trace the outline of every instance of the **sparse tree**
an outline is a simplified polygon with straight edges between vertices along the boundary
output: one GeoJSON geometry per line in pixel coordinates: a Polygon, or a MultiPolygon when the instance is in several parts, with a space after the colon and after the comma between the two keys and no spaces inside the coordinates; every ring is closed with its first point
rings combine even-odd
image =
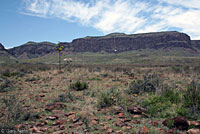
{"type": "Polygon", "coordinates": [[[59,71],[61,71],[61,57],[62,51],[64,47],[64,45],[63,47],[60,41],[56,47],[57,51],[59,55],[59,71]]]}

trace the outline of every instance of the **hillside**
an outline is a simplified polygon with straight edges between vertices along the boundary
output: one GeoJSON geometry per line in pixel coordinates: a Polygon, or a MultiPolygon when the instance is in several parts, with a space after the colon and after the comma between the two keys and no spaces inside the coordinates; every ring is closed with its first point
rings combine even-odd
{"type": "MultiPolygon", "coordinates": [[[[131,53],[132,50],[135,55],[144,55],[144,53],[140,53],[141,50],[146,50],[147,55],[151,55],[152,58],[157,55],[174,56],[172,55],[180,56],[184,56],[188,57],[191,53],[198,56],[200,47],[200,40],[191,40],[187,34],[174,31],[169,31],[167,32],[159,32],[151,33],[135,34],[113,33],[109,34],[105,36],[92,37],[88,36],[83,38],[74,39],[71,43],[65,42],[61,42],[64,47],[63,55],[67,58],[70,57],[70,58],[75,57],[77,63],[83,62],[83,54],[77,57],[76,53],[84,52],[86,54],[84,58],[86,63],[92,62],[96,63],[102,61],[106,61],[101,58],[102,56],[98,57],[99,61],[94,62],[92,57],[97,57],[93,55],[99,55],[98,53],[109,55],[105,58],[113,60],[112,55],[118,53],[123,53],[120,55],[125,55],[131,53]],[[175,54],[178,48],[179,55],[175,54]],[[87,53],[95,53],[87,56],[87,53]],[[172,51],[170,52],[167,51],[172,51]]],[[[19,60],[27,61],[28,60],[35,61],[52,63],[56,62],[57,57],[55,57],[56,53],[56,44],[48,42],[38,42],[40,43],[32,42],[28,42],[24,44],[7,50],[0,44],[0,51],[5,53],[11,56],[11,55],[19,60]]],[[[124,59],[122,63],[126,62],[135,61],[135,60],[128,58],[129,59],[124,59]]]]}
{"type": "Polygon", "coordinates": [[[56,51],[55,46],[55,44],[54,43],[46,42],[42,42],[38,43],[34,42],[27,42],[27,43],[20,46],[9,49],[8,52],[15,57],[21,59],[28,59],[40,57],[50,53],[52,53],[56,51]]]}
{"type": "Polygon", "coordinates": [[[8,53],[8,49],[7,51],[1,43],[0,44],[0,64],[7,63],[15,63],[16,61],[16,60],[13,56],[8,53]]]}

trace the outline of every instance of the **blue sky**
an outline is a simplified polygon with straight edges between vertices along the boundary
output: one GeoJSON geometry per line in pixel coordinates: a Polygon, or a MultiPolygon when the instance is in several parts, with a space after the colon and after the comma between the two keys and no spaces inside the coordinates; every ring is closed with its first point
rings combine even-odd
{"type": "Polygon", "coordinates": [[[129,34],[175,30],[186,33],[191,36],[192,39],[200,39],[200,0],[0,0],[0,42],[7,48],[21,45],[29,41],[41,42],[42,41],[48,41],[56,43],[59,41],[71,42],[73,39],[88,36],[99,36],[115,32],[121,32],[129,34]]]}

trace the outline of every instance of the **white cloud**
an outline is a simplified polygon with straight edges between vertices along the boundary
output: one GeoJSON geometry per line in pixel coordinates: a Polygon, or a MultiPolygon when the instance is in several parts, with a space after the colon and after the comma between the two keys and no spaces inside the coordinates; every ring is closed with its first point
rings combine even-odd
{"type": "Polygon", "coordinates": [[[191,35],[193,39],[200,37],[200,32],[197,27],[200,27],[200,0],[152,0],[150,3],[145,0],[100,0],[92,0],[87,2],[82,0],[24,0],[26,4],[26,9],[23,13],[27,15],[37,16],[42,17],[56,17],[68,21],[77,22],[85,26],[89,26],[93,27],[106,34],[113,32],[138,33],[145,32],[152,32],[168,30],[168,29],[173,28],[181,29],[181,32],[185,32],[191,35]]]}

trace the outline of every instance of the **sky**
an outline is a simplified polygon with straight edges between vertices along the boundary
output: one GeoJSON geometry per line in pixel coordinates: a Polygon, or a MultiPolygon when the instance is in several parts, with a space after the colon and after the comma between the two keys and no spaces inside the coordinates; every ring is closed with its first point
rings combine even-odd
{"type": "Polygon", "coordinates": [[[29,41],[33,41],[37,42],[48,41],[55,43],[62,42],[70,42],[74,39],[89,36],[102,36],[110,33],[117,32],[129,34],[166,31],[177,31],[186,33],[193,39],[200,39],[200,0],[0,0],[0,41],[6,48],[10,48],[21,45],[29,41]]]}

